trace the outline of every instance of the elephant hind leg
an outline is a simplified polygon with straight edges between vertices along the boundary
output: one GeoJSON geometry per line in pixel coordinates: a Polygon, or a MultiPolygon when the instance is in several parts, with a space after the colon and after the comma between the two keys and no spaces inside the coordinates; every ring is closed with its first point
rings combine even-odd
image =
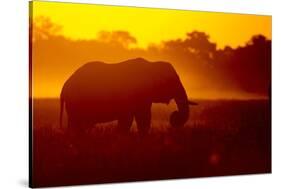
{"type": "Polygon", "coordinates": [[[138,109],[140,110],[136,112],[135,115],[138,131],[141,136],[144,136],[148,134],[151,124],[151,104],[150,104],[138,109]]]}
{"type": "Polygon", "coordinates": [[[84,134],[82,126],[83,126],[83,121],[82,123],[81,119],[73,118],[74,117],[69,117],[68,120],[68,126],[67,130],[68,134],[72,140],[78,141],[82,139],[80,138],[83,138],[83,134],[84,134]]]}
{"type": "Polygon", "coordinates": [[[133,115],[125,115],[127,116],[123,116],[119,118],[118,123],[118,130],[119,132],[124,134],[129,132],[130,129],[133,121],[133,115]]]}
{"type": "Polygon", "coordinates": [[[73,118],[69,116],[68,121],[68,128],[67,126],[68,131],[75,134],[77,132],[79,132],[79,129],[78,129],[80,125],[80,121],[77,119],[73,118]]]}

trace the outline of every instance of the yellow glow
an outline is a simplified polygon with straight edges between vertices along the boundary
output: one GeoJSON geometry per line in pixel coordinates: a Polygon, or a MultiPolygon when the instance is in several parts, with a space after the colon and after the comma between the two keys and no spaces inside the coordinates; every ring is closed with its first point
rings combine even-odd
{"type": "Polygon", "coordinates": [[[245,44],[254,34],[262,34],[271,40],[271,16],[265,16],[217,13],[213,13],[193,11],[170,10],[147,8],[140,8],[96,5],[86,4],[47,2],[34,1],[33,4],[33,16],[44,16],[48,17],[55,23],[62,26],[62,35],[74,39],[90,39],[95,38],[99,31],[103,30],[107,31],[122,30],[128,31],[132,36],[136,37],[139,47],[145,47],[151,43],[159,43],[164,40],[184,38],[186,33],[194,30],[203,31],[210,35],[210,40],[217,43],[219,48],[228,45],[234,47],[245,44]]]}
{"type": "MultiPolygon", "coordinates": [[[[193,67],[192,60],[186,59],[186,63],[183,67],[182,59],[182,55],[172,51],[169,57],[154,53],[153,48],[149,49],[135,49],[128,45],[123,49],[110,45],[111,41],[105,46],[95,42],[101,39],[94,40],[90,43],[75,40],[80,39],[96,39],[100,31],[122,31],[129,32],[131,36],[135,37],[137,41],[137,47],[144,48],[153,42],[156,47],[161,47],[161,41],[170,40],[181,38],[186,38],[186,33],[191,32],[195,30],[207,33],[210,37],[210,41],[216,43],[219,48],[229,45],[233,47],[242,46],[256,34],[261,34],[271,40],[271,16],[265,16],[234,14],[217,13],[146,8],[111,6],[85,4],[63,3],[54,2],[34,1],[31,11],[34,25],[33,30],[33,37],[43,35],[47,33],[63,35],[65,38],[61,39],[55,37],[43,40],[33,41],[32,52],[32,86],[33,96],[42,98],[53,97],[57,98],[65,81],[72,73],[86,62],[96,60],[103,61],[109,63],[119,62],[140,56],[152,61],[156,61],[161,60],[171,62],[177,70],[188,92],[191,97],[206,98],[216,98],[220,97],[237,98],[246,98],[251,95],[239,89],[239,86],[233,86],[235,91],[222,91],[206,89],[205,80],[209,78],[201,76],[209,72],[205,70],[201,73],[197,72],[193,67]],[[40,18],[46,18],[47,22],[43,23],[43,27],[38,27],[40,24],[40,18]],[[55,25],[61,26],[62,30],[57,30],[51,27],[55,25]]],[[[216,83],[225,84],[223,79],[219,81],[213,79],[211,83],[216,83]]]]}

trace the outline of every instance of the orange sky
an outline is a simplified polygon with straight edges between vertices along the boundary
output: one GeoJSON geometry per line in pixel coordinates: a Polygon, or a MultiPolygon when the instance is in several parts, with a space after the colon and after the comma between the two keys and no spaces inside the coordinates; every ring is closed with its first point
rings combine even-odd
{"type": "MultiPolygon", "coordinates": [[[[76,41],[78,39],[96,39],[100,31],[128,31],[137,41],[136,47],[145,48],[152,43],[159,45],[162,41],[181,38],[184,39],[187,32],[191,32],[195,30],[205,32],[210,35],[210,41],[215,42],[219,48],[229,45],[235,48],[240,45],[244,45],[253,35],[262,34],[271,40],[271,16],[244,15],[240,14],[213,13],[193,11],[170,10],[160,9],[111,6],[84,4],[33,1],[31,12],[32,18],[36,19],[41,16],[49,18],[51,22],[62,27],[58,32],[70,40],[62,42],[58,40],[46,40],[43,42],[37,42],[33,44],[32,70],[33,78],[33,96],[37,98],[58,97],[62,86],[66,79],[80,66],[90,60],[99,60],[107,62],[117,62],[141,55],[124,51],[118,54],[118,49],[106,49],[102,51],[99,46],[95,46],[76,41]],[[110,50],[110,56],[107,55],[110,50]]],[[[207,94],[199,90],[189,90],[193,88],[198,88],[199,77],[189,74],[180,76],[187,82],[188,90],[192,96],[201,97],[202,94],[207,94]]],[[[159,57],[150,54],[147,58],[150,60],[159,60],[159,57]]],[[[215,97],[216,89],[211,96],[215,97]]],[[[48,23],[44,28],[49,28],[48,23]]]]}
{"type": "Polygon", "coordinates": [[[262,34],[271,40],[271,16],[265,16],[234,14],[216,13],[193,11],[170,10],[151,8],[142,8],[98,5],[70,3],[47,2],[33,1],[33,17],[44,16],[48,17],[55,23],[62,26],[62,35],[75,39],[88,39],[95,38],[99,31],[104,30],[108,31],[121,30],[127,31],[138,40],[138,47],[145,47],[150,43],[158,43],[164,40],[179,38],[184,38],[186,33],[194,30],[205,31],[210,35],[212,41],[217,43],[219,48],[228,45],[235,47],[242,45],[249,40],[252,35],[258,34],[262,34]]]}

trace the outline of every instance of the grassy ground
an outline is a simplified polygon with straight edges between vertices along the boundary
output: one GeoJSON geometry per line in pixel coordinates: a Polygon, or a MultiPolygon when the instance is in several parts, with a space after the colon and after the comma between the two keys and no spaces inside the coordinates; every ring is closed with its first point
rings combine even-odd
{"type": "Polygon", "coordinates": [[[65,128],[62,130],[58,129],[59,101],[54,99],[47,99],[43,100],[34,100],[33,107],[33,141],[33,186],[50,186],[112,182],[183,178],[242,174],[263,173],[271,172],[271,138],[270,109],[269,102],[265,100],[245,101],[198,101],[200,106],[192,107],[190,120],[184,128],[176,129],[170,127],[168,123],[169,114],[176,108],[174,104],[168,105],[153,105],[152,114],[152,128],[150,134],[144,138],[139,137],[134,123],[129,135],[120,135],[115,132],[116,122],[97,125],[88,133],[82,137],[73,138],[68,135],[65,128]]]}

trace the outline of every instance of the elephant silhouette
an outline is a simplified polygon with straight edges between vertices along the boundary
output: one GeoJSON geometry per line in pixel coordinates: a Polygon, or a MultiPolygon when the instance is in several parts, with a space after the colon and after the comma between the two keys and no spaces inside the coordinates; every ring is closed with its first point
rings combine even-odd
{"type": "Polygon", "coordinates": [[[187,95],[178,75],[173,67],[170,63],[160,61],[156,62],[150,62],[142,58],[136,58],[113,64],[109,64],[96,61],[87,63],[74,72],[64,84],[60,96],[60,125],[62,125],[62,119],[64,108],[64,104],[68,117],[68,128],[79,130],[83,130],[86,125],[118,120],[118,129],[123,132],[128,132],[132,124],[134,117],[137,124],[138,132],[143,135],[148,133],[151,122],[151,109],[152,103],[169,103],[170,99],[175,99],[178,110],[173,112],[170,117],[170,125],[177,127],[183,126],[188,119],[189,115],[189,105],[194,105],[195,103],[189,101],[187,95]]]}

